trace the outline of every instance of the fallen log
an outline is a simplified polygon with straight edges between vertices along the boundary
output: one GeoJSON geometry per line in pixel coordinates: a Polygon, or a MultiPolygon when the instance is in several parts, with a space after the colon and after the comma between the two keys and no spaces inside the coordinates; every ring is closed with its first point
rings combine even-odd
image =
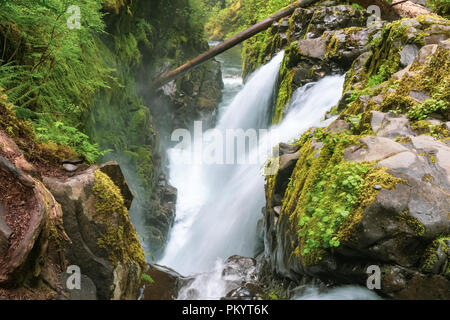
{"type": "Polygon", "coordinates": [[[193,68],[205,62],[219,54],[250,38],[258,33],[267,29],[275,22],[287,16],[292,15],[296,8],[306,7],[317,0],[298,0],[287,7],[279,11],[273,15],[259,22],[238,34],[212,48],[181,66],[165,74],[156,80],[150,85],[152,89],[156,89],[162,86],[184,74],[193,68]]]}
{"type": "MultiPolygon", "coordinates": [[[[238,34],[223,42],[203,53],[179,67],[161,76],[150,84],[151,89],[155,90],[186,73],[191,69],[205,62],[223,52],[248,39],[262,31],[266,30],[275,22],[294,13],[295,9],[305,7],[317,0],[298,0],[287,7],[279,11],[273,15],[259,22],[238,34]]],[[[381,19],[391,21],[404,17],[411,18],[423,14],[431,14],[435,15],[424,7],[408,0],[398,0],[390,4],[384,0],[353,0],[352,3],[356,3],[366,8],[374,5],[379,7],[381,12],[381,19]]]]}

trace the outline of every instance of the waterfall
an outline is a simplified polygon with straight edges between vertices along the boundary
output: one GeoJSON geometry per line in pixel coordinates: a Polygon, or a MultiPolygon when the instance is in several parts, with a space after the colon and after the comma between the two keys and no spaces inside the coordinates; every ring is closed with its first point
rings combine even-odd
{"type": "MultiPolygon", "coordinates": [[[[202,163],[190,162],[196,156],[195,149],[174,148],[169,150],[170,168],[170,183],[178,188],[177,217],[164,256],[158,263],[169,266],[184,275],[194,276],[194,280],[180,290],[179,299],[215,299],[225,296],[234,280],[222,275],[225,259],[233,255],[254,256],[259,242],[257,235],[257,221],[262,217],[261,208],[265,206],[264,187],[264,178],[260,171],[262,163],[252,164],[225,164],[206,165],[202,163]]],[[[306,85],[295,91],[287,108],[288,112],[280,124],[272,126],[260,134],[257,146],[245,151],[246,155],[263,154],[265,160],[275,145],[295,139],[312,126],[325,126],[334,119],[323,120],[325,113],[338,102],[341,95],[344,79],[344,75],[326,76],[318,82],[306,85]]],[[[267,129],[270,118],[274,88],[283,56],[282,52],[253,74],[245,85],[228,105],[222,105],[215,132],[223,133],[228,129],[267,129]]],[[[235,90],[238,84],[234,76],[225,81],[225,90],[235,90]]],[[[310,291],[304,296],[296,296],[300,299],[320,295],[315,291],[310,291]]],[[[214,134],[206,132],[201,141],[209,140],[214,134]]],[[[334,297],[332,292],[328,297],[334,297]]],[[[351,290],[342,290],[346,293],[351,290]]]]}
{"type": "MultiPolygon", "coordinates": [[[[173,149],[169,150],[170,170],[170,181],[179,191],[177,206],[177,220],[171,234],[165,254],[159,263],[167,265],[184,274],[189,274],[206,271],[213,267],[217,258],[226,258],[234,254],[252,256],[256,245],[256,226],[264,200],[264,180],[259,171],[259,167],[254,165],[205,165],[197,164],[187,165],[181,160],[192,157],[192,150],[173,149]]],[[[269,122],[269,111],[272,101],[274,89],[283,56],[283,51],[255,72],[249,79],[242,90],[237,94],[228,107],[222,109],[216,129],[222,131],[234,128],[265,128],[269,122]]]]}
{"type": "Polygon", "coordinates": [[[322,289],[315,286],[311,286],[300,288],[293,289],[294,293],[292,300],[380,300],[380,297],[374,292],[362,287],[358,286],[350,285],[343,286],[329,289],[322,289]],[[301,291],[301,293],[295,293],[295,291],[301,291]]]}

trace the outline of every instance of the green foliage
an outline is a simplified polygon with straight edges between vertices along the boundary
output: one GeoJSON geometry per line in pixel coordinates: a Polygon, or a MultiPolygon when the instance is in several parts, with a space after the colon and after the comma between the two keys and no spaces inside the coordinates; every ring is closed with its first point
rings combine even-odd
{"type": "Polygon", "coordinates": [[[57,144],[72,147],[79,155],[83,155],[88,163],[94,163],[99,157],[103,156],[106,152],[100,152],[97,144],[92,144],[89,137],[75,128],[64,124],[63,122],[59,121],[54,122],[48,114],[34,122],[34,126],[37,138],[43,142],[53,142],[57,144]]]}
{"type": "Polygon", "coordinates": [[[0,38],[5,45],[0,62],[0,86],[4,88],[10,102],[17,106],[18,116],[33,121],[35,128],[39,130],[37,137],[43,141],[51,141],[69,146],[76,146],[75,149],[91,163],[101,154],[96,145],[90,143],[88,137],[83,134],[83,115],[92,106],[93,100],[100,88],[106,88],[112,72],[101,60],[102,54],[98,49],[97,40],[104,30],[103,17],[101,12],[102,0],[83,1],[78,4],[83,14],[82,24],[79,30],[72,30],[67,27],[67,21],[71,15],[65,11],[73,2],[66,0],[50,0],[42,2],[19,0],[3,4],[0,14],[0,38]],[[73,137],[62,138],[68,134],[73,134],[73,137]],[[35,117],[39,113],[42,117],[35,117]]]}
{"type": "Polygon", "coordinates": [[[380,66],[377,74],[374,74],[370,76],[367,82],[367,87],[370,88],[378,85],[389,79],[392,74],[396,71],[396,65],[393,69],[389,62],[386,62],[381,65],[380,66]]]}
{"type": "Polygon", "coordinates": [[[450,133],[445,124],[431,124],[429,121],[425,120],[419,120],[417,121],[413,121],[411,124],[412,129],[419,134],[426,134],[434,137],[438,139],[448,139],[450,133]]]}
{"type": "Polygon", "coordinates": [[[217,16],[221,10],[225,8],[227,0],[189,0],[190,6],[194,8],[193,12],[194,14],[194,19],[203,22],[201,23],[206,23],[210,19],[217,16]]]}
{"type": "MultiPolygon", "coordinates": [[[[426,250],[421,260],[422,260],[420,271],[426,273],[433,273],[441,270],[433,270],[436,268],[436,264],[439,260],[439,253],[443,253],[448,252],[449,248],[448,243],[450,238],[447,234],[447,236],[442,236],[434,240],[429,246],[426,250]]],[[[440,271],[443,275],[450,279],[450,266],[444,264],[445,269],[440,271]]]]}
{"type": "MultiPolygon", "coordinates": [[[[315,139],[322,142],[323,146],[319,156],[313,161],[318,165],[317,170],[312,168],[305,168],[305,175],[308,171],[310,176],[304,186],[301,200],[304,205],[298,221],[298,233],[302,243],[301,255],[310,262],[320,258],[320,250],[337,247],[341,244],[338,235],[339,229],[359,203],[359,199],[365,176],[369,171],[371,167],[366,164],[350,163],[343,160],[343,151],[352,141],[346,133],[327,133],[319,127],[314,133],[315,139]]],[[[291,181],[289,188],[294,188],[291,181]]]]}
{"type": "MultiPolygon", "coordinates": [[[[351,135],[346,131],[339,133],[328,132],[320,127],[313,131],[307,132],[295,143],[299,148],[300,156],[283,197],[281,211],[278,223],[286,223],[294,228],[298,235],[298,243],[287,244],[296,256],[301,257],[303,265],[313,265],[320,262],[326,254],[331,254],[333,248],[352,241],[354,231],[361,221],[364,209],[375,201],[378,191],[372,187],[379,184],[383,188],[392,190],[402,180],[394,177],[387,173],[385,168],[376,167],[370,162],[357,163],[345,161],[344,153],[348,146],[360,144],[359,136],[351,135]],[[317,141],[322,142],[322,147],[317,149],[317,141]]],[[[270,203],[276,177],[267,179],[266,196],[270,203]]]]}
{"type": "Polygon", "coordinates": [[[153,284],[154,282],[154,281],[148,274],[142,273],[141,275],[141,279],[149,283],[149,284],[153,284]]]}
{"type": "Polygon", "coordinates": [[[352,3],[351,5],[356,9],[361,10],[365,10],[363,9],[365,8],[360,5],[356,3],[352,3]]]}
{"type": "Polygon", "coordinates": [[[427,0],[426,2],[426,6],[431,9],[438,14],[448,19],[450,18],[450,1],[448,0],[427,0]]]}
{"type": "Polygon", "coordinates": [[[367,85],[369,88],[380,84],[386,79],[381,75],[378,74],[371,76],[368,81],[367,85]]]}
{"type": "Polygon", "coordinates": [[[411,120],[423,120],[431,114],[437,112],[442,112],[447,111],[449,106],[449,102],[441,100],[432,99],[428,99],[422,104],[413,106],[408,110],[407,115],[411,120]]]}
{"type": "Polygon", "coordinates": [[[268,17],[279,10],[293,2],[293,0],[230,0],[227,7],[213,14],[210,19],[207,26],[208,31],[216,35],[221,35],[227,38],[268,17]],[[214,28],[218,28],[221,30],[214,30],[214,28]]]}
{"type": "Polygon", "coordinates": [[[371,92],[370,88],[366,88],[362,90],[353,90],[350,95],[350,96],[346,98],[346,102],[349,103],[354,101],[359,98],[359,97],[363,95],[367,95],[371,94],[371,92]]]}
{"type": "Polygon", "coordinates": [[[306,255],[310,253],[312,249],[321,247],[326,248],[336,247],[340,245],[337,235],[338,229],[343,223],[357,204],[358,195],[364,181],[363,177],[368,172],[369,167],[364,165],[342,162],[323,172],[309,194],[310,201],[306,210],[307,214],[302,216],[299,222],[299,235],[305,238],[305,245],[301,254],[306,255]]]}

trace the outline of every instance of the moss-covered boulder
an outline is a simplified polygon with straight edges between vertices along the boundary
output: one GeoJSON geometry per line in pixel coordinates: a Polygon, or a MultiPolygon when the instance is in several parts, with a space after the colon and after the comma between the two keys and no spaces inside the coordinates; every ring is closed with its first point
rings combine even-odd
{"type": "MultiPolygon", "coordinates": [[[[288,148],[282,147],[279,172],[275,175],[267,177],[264,222],[266,253],[273,271],[298,283],[310,275],[334,283],[357,283],[366,285],[368,265],[380,265],[382,274],[380,295],[398,299],[449,299],[450,285],[448,274],[449,257],[447,241],[450,230],[450,178],[448,79],[450,56],[448,20],[433,16],[420,16],[415,19],[404,19],[357,31],[366,30],[363,48],[347,72],[341,100],[334,110],[339,118],[327,128],[313,128],[305,133],[288,148]]],[[[289,97],[296,87],[292,80],[294,71],[298,66],[299,41],[291,43],[286,51],[278,97],[289,97]]],[[[343,57],[339,50],[333,50],[334,39],[328,42],[324,50],[324,36],[315,40],[317,46],[303,52],[320,60],[327,56],[343,57]]],[[[284,101],[276,108],[281,110],[275,120],[282,119],[284,101]]],[[[341,34],[343,30],[331,31],[334,36],[341,34]]]]}
{"type": "MultiPolygon", "coordinates": [[[[333,31],[352,27],[357,28],[361,28],[366,26],[366,22],[369,15],[366,11],[353,8],[355,7],[344,5],[330,7],[324,6],[317,6],[309,8],[298,8],[291,17],[286,18],[274,23],[270,29],[261,37],[249,40],[245,43],[243,55],[244,60],[243,64],[244,76],[248,75],[262,64],[269,60],[279,51],[296,41],[315,39],[318,41],[326,31],[333,31]]],[[[346,49],[350,50],[356,47],[348,45],[346,49]]],[[[319,58],[317,55],[311,58],[319,58]]],[[[321,56],[325,55],[324,51],[321,56]]]]}
{"type": "Polygon", "coordinates": [[[106,33],[95,45],[102,51],[100,64],[114,69],[114,76],[97,96],[86,122],[87,132],[102,149],[111,151],[101,158],[102,162],[113,160],[118,162],[134,193],[134,202],[129,213],[144,224],[147,231],[143,236],[152,256],[158,259],[163,252],[175,215],[174,197],[176,193],[166,180],[166,171],[164,167],[166,154],[163,150],[169,142],[172,131],[176,128],[191,126],[194,120],[201,119],[212,125],[216,114],[216,108],[221,96],[222,83],[219,64],[216,60],[206,63],[156,93],[149,89],[149,84],[160,74],[178,66],[206,50],[209,46],[203,35],[203,26],[195,14],[185,14],[194,11],[190,0],[155,0],[151,1],[139,0],[104,0],[103,7],[108,13],[104,18],[106,33]]]}
{"type": "MultiPolygon", "coordinates": [[[[450,202],[448,183],[449,179],[447,168],[449,164],[448,146],[430,137],[412,136],[410,143],[401,143],[389,138],[373,136],[357,137],[348,130],[337,134],[329,130],[316,129],[305,134],[294,144],[297,156],[295,165],[281,166],[283,154],[280,158],[280,170],[278,174],[267,178],[266,193],[267,204],[265,210],[264,225],[266,248],[273,268],[276,272],[298,282],[305,274],[343,283],[354,282],[364,283],[364,273],[369,265],[393,265],[411,269],[419,275],[429,245],[443,234],[450,234],[450,221],[448,217],[450,202]],[[422,152],[425,145],[429,145],[439,157],[431,158],[422,152]]],[[[446,247],[442,248],[439,258],[427,258],[440,264],[435,274],[441,275],[444,287],[449,285],[445,277],[447,261],[446,247]]],[[[398,291],[385,291],[382,284],[382,293],[399,298],[398,291]]],[[[448,296],[440,292],[440,299],[448,296]]],[[[406,288],[408,281],[405,277],[405,286],[402,290],[406,288]]]]}
{"type": "Polygon", "coordinates": [[[136,299],[139,294],[140,275],[145,267],[145,255],[134,227],[130,221],[122,192],[119,188],[106,173],[111,172],[110,164],[106,164],[107,170],[103,167],[93,167],[82,173],[66,180],[61,180],[53,178],[45,178],[44,182],[61,205],[63,209],[64,228],[71,240],[71,244],[66,246],[67,256],[69,263],[79,266],[82,272],[95,282],[99,299],[136,299]]]}

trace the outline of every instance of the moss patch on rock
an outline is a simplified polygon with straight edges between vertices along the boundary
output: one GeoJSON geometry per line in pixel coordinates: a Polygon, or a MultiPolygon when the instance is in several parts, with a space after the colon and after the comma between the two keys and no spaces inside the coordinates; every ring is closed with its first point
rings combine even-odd
{"type": "Polygon", "coordinates": [[[102,237],[97,239],[97,243],[99,247],[104,249],[108,252],[111,263],[116,266],[120,263],[126,263],[131,260],[137,262],[144,271],[145,263],[145,254],[139,241],[135,230],[129,218],[127,209],[124,205],[124,200],[119,189],[108,176],[99,170],[95,170],[95,180],[93,190],[95,197],[96,220],[98,219],[107,225],[106,229],[102,237]]]}
{"type": "MultiPolygon", "coordinates": [[[[348,133],[329,133],[317,128],[314,133],[310,132],[305,133],[296,143],[300,148],[300,156],[295,167],[283,198],[280,219],[288,219],[292,229],[298,233],[298,247],[293,251],[297,256],[302,258],[303,265],[308,266],[319,262],[326,253],[345,242],[352,241],[352,232],[361,220],[364,209],[376,200],[378,191],[373,185],[379,185],[385,189],[392,189],[402,180],[387,173],[385,168],[374,167],[372,162],[355,163],[344,161],[344,152],[347,147],[359,143],[359,137],[348,133]],[[317,150],[318,142],[322,145],[317,150]]],[[[267,184],[268,194],[273,187],[275,178],[270,177],[267,184]]]]}

